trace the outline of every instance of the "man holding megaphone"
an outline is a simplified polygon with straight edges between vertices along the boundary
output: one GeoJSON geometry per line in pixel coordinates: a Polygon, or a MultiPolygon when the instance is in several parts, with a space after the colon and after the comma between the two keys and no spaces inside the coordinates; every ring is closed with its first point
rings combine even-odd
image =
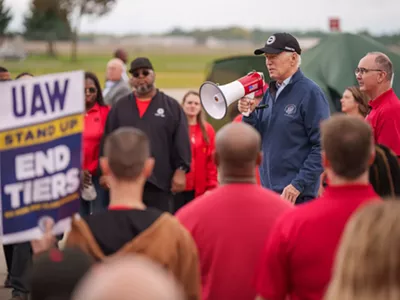
{"type": "Polygon", "coordinates": [[[257,106],[254,100],[243,98],[238,102],[238,109],[244,115],[243,121],[255,127],[262,136],[263,161],[260,167],[260,177],[263,186],[281,194],[284,199],[296,204],[306,202],[316,197],[319,185],[319,177],[323,169],[321,162],[320,130],[319,126],[321,121],[328,118],[330,114],[328,102],[320,87],[311,80],[305,77],[300,69],[301,57],[301,48],[296,38],[287,33],[277,33],[269,37],[264,47],[255,50],[254,54],[258,55],[263,54],[266,58],[266,65],[272,80],[263,99],[257,106]]]}

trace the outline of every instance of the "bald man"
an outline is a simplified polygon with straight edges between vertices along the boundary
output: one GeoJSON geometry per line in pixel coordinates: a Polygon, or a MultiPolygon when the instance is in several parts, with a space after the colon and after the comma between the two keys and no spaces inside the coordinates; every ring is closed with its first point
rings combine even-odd
{"type": "Polygon", "coordinates": [[[173,277],[168,275],[166,271],[160,266],[143,257],[135,256],[127,256],[122,258],[112,259],[94,268],[82,281],[76,290],[72,300],[112,300],[116,299],[121,300],[184,300],[183,294],[173,277]]]}
{"type": "Polygon", "coordinates": [[[372,126],[374,133],[375,142],[386,146],[396,153],[397,156],[400,157],[400,101],[392,88],[392,84],[394,76],[394,71],[392,62],[386,54],[379,52],[370,52],[361,59],[355,71],[356,78],[360,86],[360,90],[366,93],[371,99],[369,103],[371,110],[366,119],[372,126]]]}
{"type": "Polygon", "coordinates": [[[202,283],[202,300],[236,299],[247,300],[254,300],[256,292],[252,285],[258,259],[270,230],[279,216],[293,208],[292,204],[282,199],[279,195],[256,184],[256,167],[261,163],[261,138],[258,132],[251,126],[245,123],[231,123],[218,130],[216,137],[216,150],[214,158],[219,170],[221,186],[198,198],[177,212],[176,216],[192,235],[199,249],[202,283]]]}
{"type": "Polygon", "coordinates": [[[105,89],[103,91],[104,102],[108,105],[113,106],[118,100],[127,95],[132,91],[128,83],[123,79],[124,65],[123,61],[117,58],[113,58],[108,62],[106,72],[107,81],[105,85],[105,89]]]}

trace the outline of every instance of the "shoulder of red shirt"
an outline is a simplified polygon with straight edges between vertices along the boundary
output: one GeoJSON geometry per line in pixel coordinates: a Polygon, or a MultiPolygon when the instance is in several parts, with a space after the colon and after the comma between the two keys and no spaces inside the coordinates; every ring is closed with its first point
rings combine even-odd
{"type": "Polygon", "coordinates": [[[244,115],[240,114],[238,115],[234,118],[233,122],[242,122],[243,116],[244,115]]]}
{"type": "Polygon", "coordinates": [[[390,104],[390,102],[396,101],[400,102],[397,96],[392,88],[377,97],[376,99],[372,100],[369,101],[369,105],[373,108],[375,109],[382,106],[382,108],[385,108],[386,107],[390,109],[390,105],[389,107],[385,106],[385,104],[390,104]],[[389,103],[386,102],[388,101],[389,103]]]}

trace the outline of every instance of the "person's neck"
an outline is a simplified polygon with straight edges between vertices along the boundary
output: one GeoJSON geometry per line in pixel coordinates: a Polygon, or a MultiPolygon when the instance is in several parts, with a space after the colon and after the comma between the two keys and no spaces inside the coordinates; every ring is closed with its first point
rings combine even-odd
{"type": "Polygon", "coordinates": [[[355,111],[351,111],[346,113],[347,115],[357,117],[361,119],[365,119],[365,118],[358,110],[358,109],[353,110],[355,111]]]}
{"type": "Polygon", "coordinates": [[[122,206],[134,209],[139,209],[144,210],[146,207],[143,202],[143,182],[138,181],[128,182],[124,182],[118,181],[120,182],[113,182],[110,188],[110,206],[122,206]]]}
{"type": "Polygon", "coordinates": [[[188,116],[188,124],[191,125],[196,125],[197,123],[197,117],[195,116],[188,116]]]}
{"type": "Polygon", "coordinates": [[[379,86],[374,90],[368,93],[371,100],[374,100],[384,93],[391,89],[391,88],[390,84],[383,84],[379,86]]]}
{"type": "Polygon", "coordinates": [[[240,183],[244,183],[255,184],[257,183],[254,169],[240,172],[240,175],[238,175],[238,172],[231,172],[221,169],[220,170],[220,184],[222,185],[240,183]]]}
{"type": "Polygon", "coordinates": [[[138,94],[137,90],[136,92],[135,90],[135,95],[138,100],[141,101],[148,101],[148,100],[153,98],[154,97],[156,93],[156,89],[152,89],[152,90],[145,94],[138,94]]]}
{"type": "Polygon", "coordinates": [[[281,84],[286,80],[291,77],[297,72],[298,68],[291,70],[286,74],[284,75],[286,76],[282,76],[282,78],[276,80],[278,84],[281,84]]]}
{"type": "Polygon", "coordinates": [[[357,178],[352,180],[346,179],[335,174],[332,170],[328,169],[326,171],[330,186],[335,186],[356,185],[368,185],[369,183],[369,173],[367,172],[363,173],[362,175],[357,178]]]}
{"type": "Polygon", "coordinates": [[[94,103],[87,103],[86,106],[86,112],[87,112],[92,108],[93,108],[96,103],[97,102],[92,102],[94,103]]]}

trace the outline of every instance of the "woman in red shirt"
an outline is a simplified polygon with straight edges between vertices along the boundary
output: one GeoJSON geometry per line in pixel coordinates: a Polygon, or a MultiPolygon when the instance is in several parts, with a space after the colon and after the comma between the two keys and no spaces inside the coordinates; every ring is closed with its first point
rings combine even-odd
{"type": "Polygon", "coordinates": [[[100,144],[104,131],[106,121],[110,108],[104,104],[101,87],[98,79],[96,75],[90,72],[85,72],[85,103],[86,107],[85,120],[85,124],[83,132],[83,169],[84,187],[89,187],[92,183],[96,192],[96,197],[90,201],[86,200],[81,196],[80,214],[87,215],[106,210],[108,205],[106,197],[102,197],[103,191],[99,184],[98,161],[99,160],[100,144]]]}
{"type": "Polygon", "coordinates": [[[175,212],[180,208],[195,198],[203,194],[207,191],[217,186],[217,169],[212,157],[215,147],[215,132],[211,124],[205,121],[204,114],[200,102],[200,98],[198,93],[194,91],[190,91],[183,97],[182,106],[188,120],[189,128],[189,135],[191,143],[192,155],[191,168],[190,172],[186,175],[186,187],[184,192],[175,195],[175,212]]]}

